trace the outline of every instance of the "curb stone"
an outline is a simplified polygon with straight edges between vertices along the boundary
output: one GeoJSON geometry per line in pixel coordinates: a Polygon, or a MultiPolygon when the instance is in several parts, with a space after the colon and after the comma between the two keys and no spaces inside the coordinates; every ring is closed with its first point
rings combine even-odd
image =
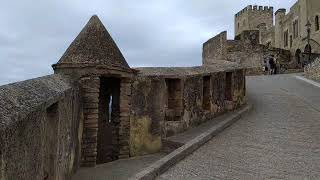
{"type": "Polygon", "coordinates": [[[152,180],[173,166],[193,152],[199,148],[219,133],[232,124],[241,118],[241,117],[252,109],[252,104],[247,104],[238,111],[235,112],[224,120],[198,136],[195,138],[187,142],[186,144],[175,150],[171,153],[162,158],[132,177],[128,180],[152,180]]]}
{"type": "Polygon", "coordinates": [[[303,81],[312,85],[316,87],[320,88],[320,83],[317,82],[310,79],[306,78],[302,76],[296,75],[297,76],[293,76],[297,79],[303,81]]]}

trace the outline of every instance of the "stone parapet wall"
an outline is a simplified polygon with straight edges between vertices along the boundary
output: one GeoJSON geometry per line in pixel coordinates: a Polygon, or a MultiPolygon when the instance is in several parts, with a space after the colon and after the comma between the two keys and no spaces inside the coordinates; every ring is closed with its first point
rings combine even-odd
{"type": "Polygon", "coordinates": [[[0,117],[1,122],[0,135],[1,158],[0,177],[6,179],[32,179],[36,180],[51,179],[68,179],[72,173],[79,165],[80,150],[79,127],[79,121],[81,121],[80,103],[79,92],[76,87],[73,88],[69,82],[58,75],[52,75],[35,79],[2,86],[0,88],[0,117]]]}
{"type": "Polygon", "coordinates": [[[221,114],[227,111],[232,110],[246,103],[245,94],[245,69],[240,69],[227,72],[231,75],[229,85],[226,78],[227,71],[207,73],[209,74],[198,74],[186,76],[171,76],[169,77],[156,75],[150,76],[139,75],[134,82],[132,88],[132,107],[130,119],[130,150],[131,156],[141,155],[158,152],[162,146],[162,140],[175,134],[180,133],[211,119],[216,116],[221,114]],[[168,98],[173,98],[170,94],[170,88],[168,82],[176,83],[175,87],[180,86],[173,96],[177,96],[175,103],[180,104],[176,101],[181,101],[181,108],[170,109],[168,98]],[[208,79],[209,81],[206,91],[209,94],[204,99],[204,79],[208,79]],[[229,99],[225,96],[230,92],[229,99]]]}

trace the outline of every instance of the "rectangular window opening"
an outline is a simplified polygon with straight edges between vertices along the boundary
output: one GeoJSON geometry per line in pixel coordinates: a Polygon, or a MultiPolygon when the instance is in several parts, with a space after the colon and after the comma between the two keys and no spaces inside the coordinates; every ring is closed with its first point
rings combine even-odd
{"type": "Polygon", "coordinates": [[[167,88],[168,92],[168,109],[177,110],[177,111],[182,110],[182,93],[181,80],[179,79],[166,79],[167,88]]]}
{"type": "Polygon", "coordinates": [[[288,31],[287,29],[284,33],[284,47],[287,47],[288,45],[288,31]]]}
{"type": "Polygon", "coordinates": [[[298,31],[299,27],[298,24],[298,20],[295,20],[293,23],[293,38],[297,38],[298,36],[298,31]]]}

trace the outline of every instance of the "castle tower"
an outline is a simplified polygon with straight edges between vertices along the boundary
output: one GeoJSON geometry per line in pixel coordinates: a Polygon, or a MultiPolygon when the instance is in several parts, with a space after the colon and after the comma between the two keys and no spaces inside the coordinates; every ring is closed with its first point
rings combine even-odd
{"type": "Polygon", "coordinates": [[[254,6],[250,5],[245,8],[236,14],[235,15],[234,30],[235,28],[235,37],[236,37],[246,30],[258,30],[258,26],[262,23],[264,23],[265,24],[267,29],[271,28],[273,25],[273,7],[264,6],[254,6]]]}
{"type": "Polygon", "coordinates": [[[63,75],[73,81],[76,87],[79,87],[81,97],[83,118],[79,122],[83,122],[82,126],[82,134],[79,132],[82,137],[81,148],[81,166],[94,166],[97,164],[104,163],[118,159],[129,157],[129,142],[130,120],[129,122],[131,103],[131,83],[136,71],[130,68],[128,64],[114,41],[106,29],[97,16],[92,16],[87,24],[66,51],[57,64],[52,65],[55,73],[63,75]]]}

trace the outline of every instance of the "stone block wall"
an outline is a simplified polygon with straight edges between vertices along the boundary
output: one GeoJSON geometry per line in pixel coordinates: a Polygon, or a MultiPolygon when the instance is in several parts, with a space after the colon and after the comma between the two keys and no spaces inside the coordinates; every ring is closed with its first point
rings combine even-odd
{"type": "Polygon", "coordinates": [[[134,156],[158,152],[161,148],[161,136],[163,133],[161,127],[164,126],[165,111],[166,97],[166,92],[165,79],[158,77],[137,77],[132,86],[132,107],[130,117],[130,155],[134,156]]]}
{"type": "Polygon", "coordinates": [[[98,116],[99,101],[100,81],[99,77],[93,77],[82,77],[80,81],[81,89],[83,93],[83,107],[84,115],[83,130],[81,150],[82,151],[81,156],[81,166],[93,166],[96,164],[97,148],[98,126],[98,122],[99,114],[98,116]]]}
{"type": "MultiPolygon", "coordinates": [[[[99,125],[99,104],[101,80],[99,76],[84,76],[78,81],[70,82],[58,74],[0,87],[1,129],[0,174],[5,179],[68,179],[81,166],[94,166],[97,162],[97,141],[99,125]]],[[[227,72],[223,71],[207,73],[199,73],[191,75],[157,76],[139,75],[133,79],[129,78],[120,78],[119,122],[112,132],[112,147],[116,152],[117,159],[159,152],[162,147],[162,140],[176,134],[198,125],[220,114],[238,107],[245,103],[245,90],[244,69],[238,69],[227,72]]]]}
{"type": "Polygon", "coordinates": [[[130,79],[121,79],[120,86],[120,116],[119,133],[118,131],[119,137],[119,153],[118,158],[121,159],[125,158],[129,158],[130,154],[129,144],[130,132],[130,118],[131,100],[131,96],[132,80],[130,79]]]}
{"type": "Polygon", "coordinates": [[[211,119],[216,116],[230,110],[232,110],[242,105],[246,102],[245,97],[245,70],[241,69],[230,71],[229,92],[227,89],[226,72],[219,72],[207,74],[202,74],[186,76],[167,77],[161,76],[145,76],[141,75],[137,77],[132,86],[132,107],[130,119],[130,152],[132,156],[154,153],[159,151],[162,146],[162,139],[180,133],[211,119]],[[180,79],[177,82],[181,83],[181,95],[182,111],[168,108],[168,98],[170,98],[168,90],[168,79],[180,79]],[[203,92],[204,92],[203,85],[204,78],[210,81],[209,96],[205,96],[209,99],[210,104],[209,108],[204,108],[203,103],[204,99],[203,92]],[[230,93],[230,99],[226,99],[226,91],[230,93]],[[172,116],[176,118],[168,118],[172,116]]]}
{"type": "Polygon", "coordinates": [[[262,68],[263,62],[266,52],[265,46],[259,44],[259,30],[253,30],[249,31],[242,31],[242,33],[238,35],[237,40],[226,40],[226,32],[221,33],[208,41],[203,45],[203,66],[212,65],[217,63],[221,60],[239,63],[240,64],[249,69],[250,74],[262,74],[262,68]]]}
{"type": "Polygon", "coordinates": [[[203,49],[202,56],[203,65],[209,65],[216,61],[217,60],[225,60],[226,58],[227,51],[226,48],[227,36],[227,32],[223,32],[205,42],[203,45],[203,49]]]}

